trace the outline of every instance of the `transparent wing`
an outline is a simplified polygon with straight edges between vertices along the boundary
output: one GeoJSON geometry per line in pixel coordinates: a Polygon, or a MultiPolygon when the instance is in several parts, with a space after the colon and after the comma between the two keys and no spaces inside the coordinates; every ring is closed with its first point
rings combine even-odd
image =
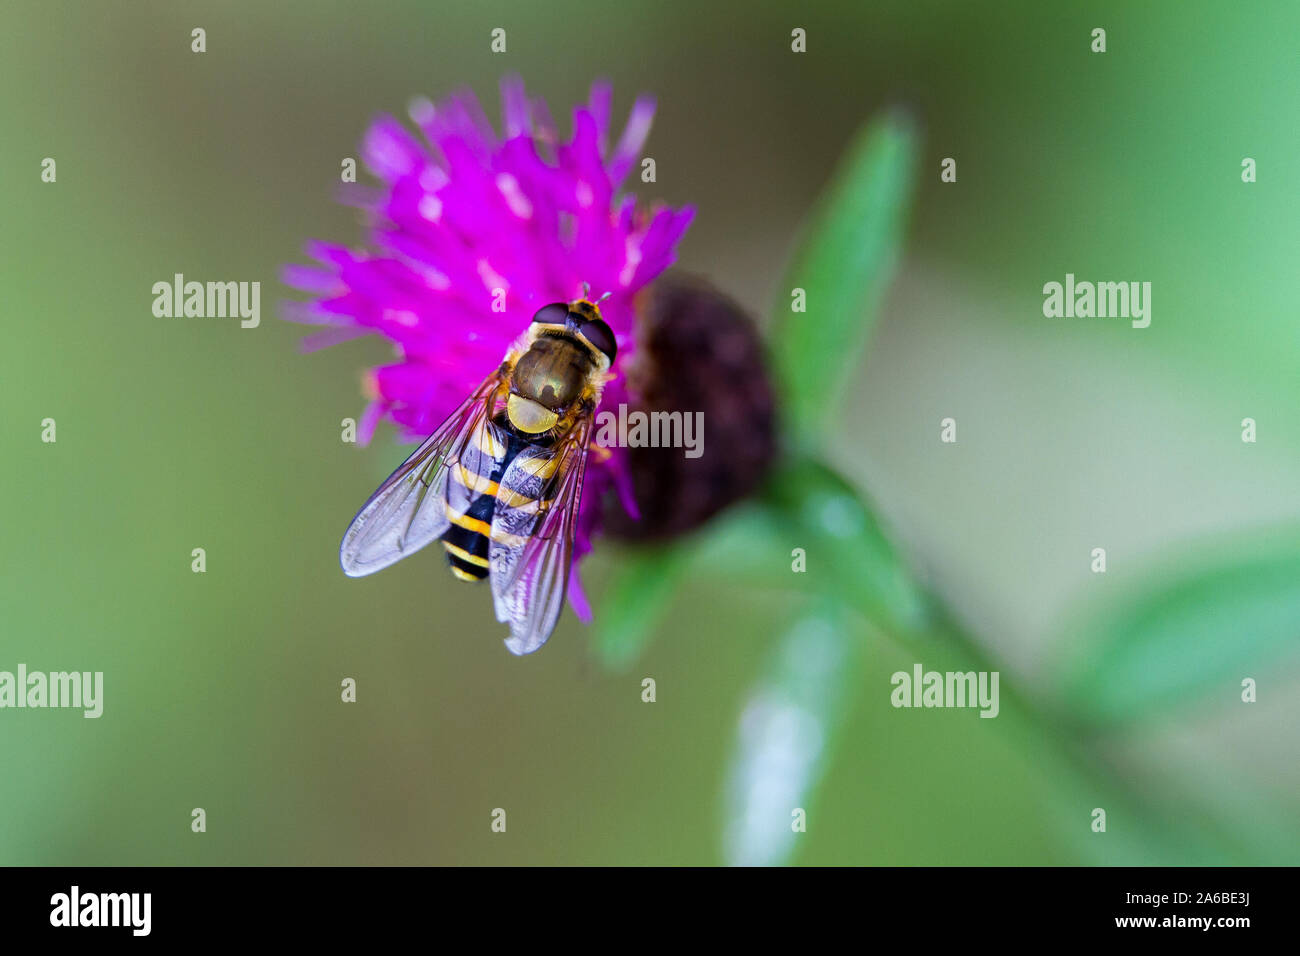
{"type": "Polygon", "coordinates": [[[379,487],[354,518],[344,536],[340,548],[340,562],[345,574],[354,577],[365,576],[385,568],[425,546],[443,534],[449,525],[444,502],[448,467],[458,461],[468,440],[480,423],[488,417],[494,394],[500,382],[498,373],[494,373],[379,487]]]}
{"type": "Polygon", "coordinates": [[[490,577],[497,617],[510,626],[511,635],[504,643],[517,656],[534,652],[546,642],[558,621],[565,597],[586,462],[591,420],[586,418],[555,449],[534,448],[515,457],[503,476],[495,510],[489,552],[490,577]]]}

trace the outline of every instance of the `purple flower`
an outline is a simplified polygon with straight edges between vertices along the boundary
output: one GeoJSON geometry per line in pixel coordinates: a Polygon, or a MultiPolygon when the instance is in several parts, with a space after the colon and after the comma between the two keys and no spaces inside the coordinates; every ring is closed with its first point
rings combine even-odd
{"type": "MultiPolygon", "coordinates": [[[[358,438],[367,444],[381,418],[390,418],[409,441],[423,440],[498,364],[540,305],[577,298],[587,282],[594,297],[609,293],[600,310],[617,337],[618,358],[602,397],[603,409],[630,401],[624,371],[635,354],[635,295],[674,262],[675,246],[692,220],[692,208],[639,210],[634,197],[617,192],[639,158],[654,112],[653,99],[638,98],[618,141],[610,146],[611,89],[607,83],[593,84],[587,104],[574,109],[572,139],[561,143],[544,101],[529,99],[518,77],[502,82],[503,134],[498,137],[473,93],[460,93],[437,105],[418,99],[409,111],[424,140],[387,115],[373,123],[362,144],[364,162],[383,185],[375,190],[354,185],[344,198],[367,212],[368,244],[362,251],[316,241],[305,250],[320,266],[287,265],[283,281],[317,298],[285,307],[290,320],[330,327],[304,340],[307,351],[375,332],[394,341],[399,361],[370,370],[366,380],[371,401],[362,417],[358,438]]],[[[613,486],[630,517],[638,517],[623,449],[593,450],[588,462],[575,541],[574,563],[589,551],[606,492],[613,486]]],[[[580,618],[591,616],[575,572],[570,577],[569,601],[580,618]]]]}

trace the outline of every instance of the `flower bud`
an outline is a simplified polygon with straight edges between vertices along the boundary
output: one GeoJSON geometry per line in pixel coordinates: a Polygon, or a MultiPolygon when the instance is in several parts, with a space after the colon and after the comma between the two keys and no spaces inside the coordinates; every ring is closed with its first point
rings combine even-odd
{"type": "Polygon", "coordinates": [[[641,519],[637,522],[617,506],[606,509],[606,531],[617,537],[638,540],[660,539],[688,532],[758,487],[773,462],[777,450],[773,391],[766,366],[763,343],[753,323],[739,306],[700,278],[671,276],[659,279],[638,301],[636,351],[626,370],[633,409],[652,415],[656,412],[702,413],[702,441],[698,457],[688,457],[680,447],[628,447],[627,467],[641,519]]]}

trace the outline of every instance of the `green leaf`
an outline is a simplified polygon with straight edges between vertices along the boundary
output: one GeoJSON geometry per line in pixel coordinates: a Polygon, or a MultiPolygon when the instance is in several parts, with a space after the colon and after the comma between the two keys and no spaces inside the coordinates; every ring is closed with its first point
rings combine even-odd
{"type": "Polygon", "coordinates": [[[710,522],[705,532],[663,545],[628,550],[601,598],[595,622],[595,650],[605,667],[615,670],[627,669],[639,656],[668,611],[675,588],[687,577],[706,580],[713,574],[749,580],[764,588],[780,587],[818,594],[857,611],[879,629],[898,637],[914,636],[932,627],[933,606],[855,490],[830,468],[810,459],[797,459],[776,468],[760,498],[736,507],[710,522]]]}
{"type": "Polygon", "coordinates": [[[1061,640],[1067,653],[1061,669],[1062,703],[1071,715],[1099,723],[1132,720],[1207,693],[1226,706],[1240,702],[1242,678],[1267,676],[1277,654],[1300,647],[1300,532],[1289,530],[1275,537],[1271,543],[1255,542],[1245,549],[1222,542],[1189,553],[1211,554],[1219,559],[1215,565],[1188,570],[1185,566],[1157,568],[1118,599],[1082,617],[1061,640]]]}
{"type": "Polygon", "coordinates": [[[856,610],[877,628],[898,637],[914,636],[932,627],[932,605],[857,492],[829,467],[809,459],[798,459],[776,469],[759,499],[737,506],[712,521],[703,533],[660,546],[629,550],[603,593],[595,623],[595,650],[605,667],[622,671],[639,657],[669,608],[674,590],[686,577],[706,581],[711,575],[724,574],[729,580],[746,579],[763,588],[780,587],[817,594],[856,610]]]}
{"type": "Polygon", "coordinates": [[[748,692],[739,720],[737,741],[723,793],[723,856],[730,865],[775,865],[787,861],[798,837],[792,826],[796,809],[808,812],[853,700],[852,690],[862,684],[863,643],[854,632],[850,616],[836,602],[826,602],[797,620],[778,642],[758,683],[748,692]]]}
{"type": "Polygon", "coordinates": [[[708,523],[706,531],[693,540],[691,574],[705,580],[716,573],[732,580],[743,580],[756,586],[765,588],[775,586],[799,587],[799,582],[791,572],[790,550],[792,546],[788,524],[768,500],[757,499],[732,507],[708,523]]]}
{"type": "Polygon", "coordinates": [[[803,586],[835,597],[859,611],[874,625],[898,637],[926,629],[931,606],[930,601],[855,488],[827,466],[808,458],[789,462],[773,476],[766,497],[787,529],[786,556],[795,547],[803,549],[806,571],[791,575],[803,586]]]}
{"type": "Polygon", "coordinates": [[[872,121],[853,140],[829,186],[823,194],[779,290],[775,311],[773,361],[777,378],[784,388],[782,414],[796,435],[817,435],[835,408],[846,379],[859,360],[900,253],[912,191],[917,139],[912,123],[901,114],[890,114],[872,121]],[[806,294],[806,312],[792,312],[792,290],[800,287],[806,294]]]}
{"type": "Polygon", "coordinates": [[[728,509],[696,533],[662,544],[625,549],[608,586],[604,589],[594,621],[595,651],[602,664],[610,670],[626,670],[643,652],[669,610],[676,589],[687,577],[704,579],[719,572],[731,580],[742,579],[764,587],[791,583],[787,526],[768,504],[749,500],[728,509]]]}
{"type": "Polygon", "coordinates": [[[609,670],[625,670],[638,658],[670,607],[674,591],[690,563],[690,547],[670,544],[641,548],[626,552],[602,598],[595,620],[594,649],[602,664],[609,670]]]}

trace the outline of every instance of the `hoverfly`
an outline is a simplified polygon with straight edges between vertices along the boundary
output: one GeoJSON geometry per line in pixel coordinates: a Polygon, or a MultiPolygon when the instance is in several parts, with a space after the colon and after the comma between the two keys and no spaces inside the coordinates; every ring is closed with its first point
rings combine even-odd
{"type": "Polygon", "coordinates": [[[583,299],[546,305],[537,311],[528,329],[512,344],[501,364],[378,489],[356,515],[342,539],[339,558],[345,574],[355,577],[373,574],[441,538],[453,575],[464,581],[490,580],[497,619],[511,628],[506,648],[518,655],[532,653],[546,642],[560,615],[565,597],[593,417],[616,354],[615,334],[601,317],[598,302],[589,301],[585,283],[583,299]]]}

